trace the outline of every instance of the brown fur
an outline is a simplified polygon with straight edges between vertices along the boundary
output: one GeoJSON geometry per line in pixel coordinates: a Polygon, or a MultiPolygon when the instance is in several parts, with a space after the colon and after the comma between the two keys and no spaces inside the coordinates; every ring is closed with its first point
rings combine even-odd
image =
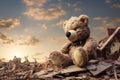
{"type": "MultiPolygon", "coordinates": [[[[92,38],[90,36],[90,30],[88,25],[89,21],[89,20],[88,16],[84,15],[80,15],[79,17],[72,17],[63,24],[63,26],[65,33],[70,32],[68,33],[72,33],[68,36],[66,37],[68,38],[70,42],[66,43],[61,50],[61,52],[58,52],[56,51],[50,54],[58,54],[56,55],[51,55],[54,56],[58,61],[59,59],[59,63],[61,64],[65,63],[63,64],[70,63],[67,61],[63,59],[65,58],[63,54],[62,56],[62,53],[67,54],[69,55],[72,60],[74,64],[80,67],[84,66],[88,61],[89,60],[96,57],[96,49],[97,45],[96,41],[92,38]]],[[[52,57],[51,59],[53,60],[53,64],[55,60],[52,57]]],[[[68,58],[69,61],[69,58],[69,57],[65,57],[68,58]]]]}

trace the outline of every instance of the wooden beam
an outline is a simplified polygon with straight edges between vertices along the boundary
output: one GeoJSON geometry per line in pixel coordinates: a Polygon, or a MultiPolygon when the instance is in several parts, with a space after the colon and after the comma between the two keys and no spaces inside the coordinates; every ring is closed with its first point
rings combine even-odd
{"type": "Polygon", "coordinates": [[[98,47],[99,50],[103,50],[106,46],[114,37],[118,32],[119,32],[120,28],[119,26],[113,33],[107,40],[100,48],[98,47]]]}

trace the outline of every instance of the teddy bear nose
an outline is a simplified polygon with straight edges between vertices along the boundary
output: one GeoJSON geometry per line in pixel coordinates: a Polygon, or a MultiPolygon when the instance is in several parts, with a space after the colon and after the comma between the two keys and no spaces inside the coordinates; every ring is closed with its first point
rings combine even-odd
{"type": "Polygon", "coordinates": [[[66,36],[69,37],[70,37],[71,33],[70,32],[66,32],[66,36]]]}

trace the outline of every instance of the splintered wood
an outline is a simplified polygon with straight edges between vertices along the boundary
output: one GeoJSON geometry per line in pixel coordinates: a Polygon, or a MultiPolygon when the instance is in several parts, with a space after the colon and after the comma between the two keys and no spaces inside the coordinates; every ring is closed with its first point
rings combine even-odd
{"type": "Polygon", "coordinates": [[[98,53],[99,57],[102,57],[106,59],[111,59],[115,60],[119,57],[120,53],[120,27],[116,27],[118,28],[111,28],[109,29],[108,27],[108,36],[101,40],[100,40],[99,44],[97,48],[98,50],[97,51],[97,55],[98,53]]]}
{"type": "Polygon", "coordinates": [[[17,80],[15,79],[27,80],[31,79],[32,80],[42,79],[44,80],[48,79],[53,80],[57,79],[66,80],[73,79],[78,80],[82,79],[89,80],[98,80],[105,79],[107,78],[108,80],[111,79],[120,79],[120,61],[118,60],[112,61],[111,59],[110,61],[104,60],[93,60],[89,62],[85,67],[86,68],[81,68],[74,65],[69,66],[65,68],[61,69],[57,71],[56,71],[55,67],[50,66],[47,61],[45,64],[41,64],[36,62],[34,63],[35,62],[30,62],[28,60],[27,64],[29,63],[29,65],[26,65],[26,63],[22,62],[24,63],[19,62],[19,66],[18,63],[14,63],[14,61],[6,62],[0,62],[0,80],[17,80]],[[48,64],[49,66],[45,68],[42,67],[44,66],[41,66],[46,64],[48,64]],[[13,67],[13,64],[16,65],[16,68],[13,69],[14,65],[13,67]],[[11,63],[12,65],[7,65],[11,63]]]}

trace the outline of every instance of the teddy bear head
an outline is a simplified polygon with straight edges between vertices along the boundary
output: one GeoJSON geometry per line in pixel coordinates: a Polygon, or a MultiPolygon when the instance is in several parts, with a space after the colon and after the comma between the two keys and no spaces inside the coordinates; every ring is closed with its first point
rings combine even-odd
{"type": "Polygon", "coordinates": [[[89,26],[88,28],[89,19],[87,15],[81,15],[78,17],[72,17],[68,20],[66,20],[63,25],[63,26],[65,33],[66,37],[72,42],[81,41],[85,40],[89,37],[90,33],[89,26]]]}

